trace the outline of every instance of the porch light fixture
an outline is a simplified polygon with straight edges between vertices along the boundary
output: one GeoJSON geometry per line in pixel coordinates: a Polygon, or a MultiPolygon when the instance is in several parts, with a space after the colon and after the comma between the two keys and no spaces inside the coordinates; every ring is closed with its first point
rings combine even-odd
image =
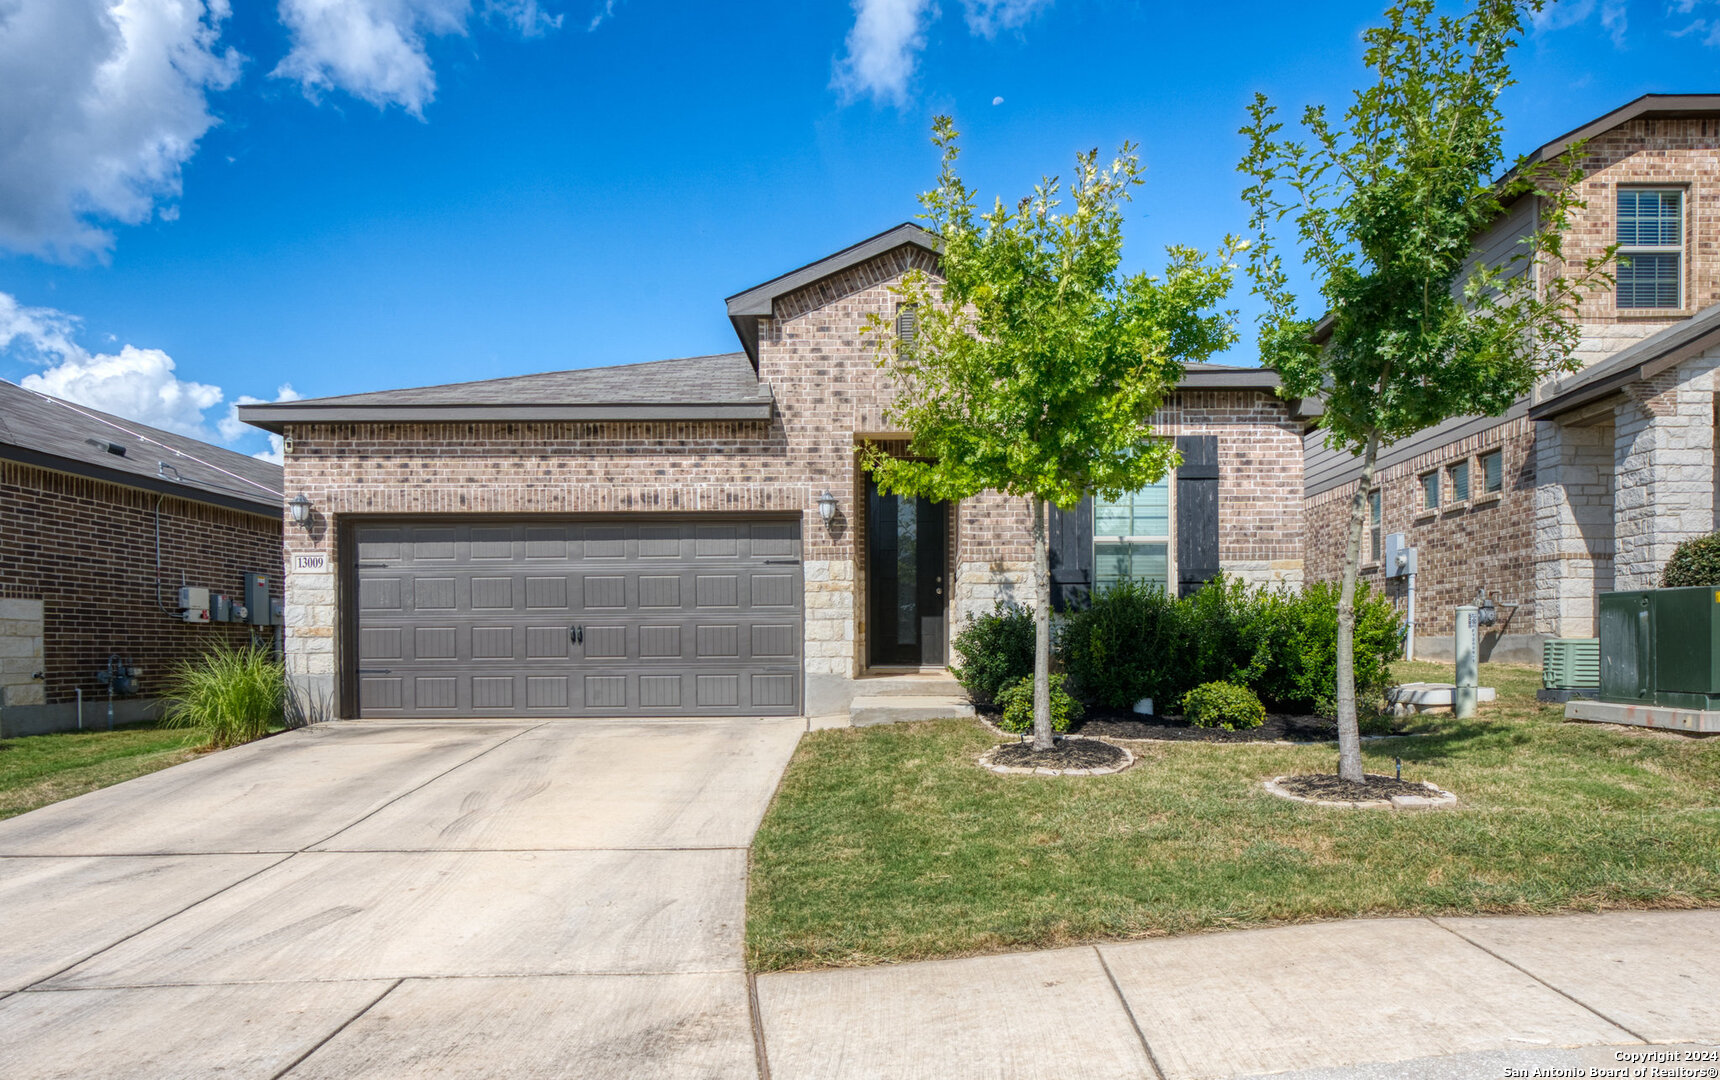
{"type": "Polygon", "coordinates": [[[308,528],[311,514],[311,503],[305,494],[300,493],[291,500],[288,505],[293,523],[308,528]]]}
{"type": "Polygon", "coordinates": [[[821,519],[828,525],[833,520],[837,507],[837,499],[829,490],[825,490],[818,498],[818,506],[821,519]]]}

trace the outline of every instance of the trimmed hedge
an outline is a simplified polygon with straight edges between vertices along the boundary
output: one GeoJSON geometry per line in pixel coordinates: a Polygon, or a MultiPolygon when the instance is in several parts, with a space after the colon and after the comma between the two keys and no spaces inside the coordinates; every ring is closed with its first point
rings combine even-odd
{"type": "Polygon", "coordinates": [[[954,637],[952,644],[958,660],[950,671],[978,704],[995,704],[1005,689],[1023,677],[1031,677],[1034,667],[1034,630],[1031,610],[1021,605],[999,600],[991,612],[976,617],[970,616],[954,637]]]}
{"type": "MultiPolygon", "coordinates": [[[[1161,712],[1177,710],[1190,690],[1209,682],[1226,682],[1249,688],[1273,711],[1332,715],[1335,711],[1338,586],[1320,582],[1299,593],[1250,587],[1236,579],[1221,579],[1180,600],[1156,586],[1126,581],[1094,595],[1088,607],[1067,616],[1058,635],[1057,652],[1079,698],[1115,709],[1129,709],[1138,698],[1151,697],[1161,712]]],[[[1358,582],[1356,599],[1355,668],[1359,707],[1380,707],[1391,681],[1389,666],[1401,651],[1401,618],[1389,600],[1358,582]]]]}
{"type": "Polygon", "coordinates": [[[1680,543],[1664,567],[1662,587],[1720,586],[1720,531],[1709,535],[1690,539],[1680,543]]]}

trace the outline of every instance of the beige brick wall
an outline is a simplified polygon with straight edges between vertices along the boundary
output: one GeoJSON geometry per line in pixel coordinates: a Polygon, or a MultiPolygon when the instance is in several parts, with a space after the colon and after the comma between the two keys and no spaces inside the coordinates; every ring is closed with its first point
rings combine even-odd
{"type": "MultiPolygon", "coordinates": [[[[849,681],[865,668],[863,533],[865,479],[856,455],[857,439],[888,434],[882,415],[891,395],[860,332],[868,313],[895,311],[890,288],[911,267],[931,268],[926,252],[905,247],[783,297],[759,323],[760,378],[772,387],[778,409],[769,422],[348,424],[292,425],[285,484],[289,496],[303,492],[316,508],[312,529],[288,529],[287,556],[321,552],[334,567],[339,521],[354,515],[449,513],[510,515],[633,512],[795,512],[801,514],[806,598],[805,664],[808,710],[845,707],[849,681]],[[838,514],[828,527],[816,507],[825,489],[838,496],[838,514]]],[[[1300,441],[1282,403],[1267,393],[1177,394],[1158,419],[1164,434],[1217,433],[1221,441],[1221,558],[1256,574],[1299,582],[1302,555],[1300,441]]],[[[952,623],[1002,593],[1030,602],[1028,512],[1024,501],[990,494],[962,503],[952,520],[952,623]]],[[[334,575],[290,570],[286,598],[289,666],[301,691],[331,699],[339,644],[334,575]]]]}

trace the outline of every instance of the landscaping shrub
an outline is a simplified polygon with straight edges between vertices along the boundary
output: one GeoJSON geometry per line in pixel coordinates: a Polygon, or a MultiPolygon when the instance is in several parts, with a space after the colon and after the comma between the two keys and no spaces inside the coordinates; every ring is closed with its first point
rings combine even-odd
{"type": "MultiPolygon", "coordinates": [[[[998,696],[998,702],[1004,708],[998,725],[1003,730],[1014,733],[1024,733],[1033,729],[1033,677],[1029,675],[1004,688],[998,696]]],[[[1080,717],[1084,709],[1065,689],[1065,677],[1061,672],[1049,675],[1051,720],[1053,729],[1058,732],[1067,732],[1074,720],[1080,717]]]]}
{"type": "MultiPolygon", "coordinates": [[[[1174,710],[1191,688],[1215,681],[1245,686],[1274,711],[1331,715],[1335,712],[1337,585],[1317,582],[1300,593],[1249,586],[1237,579],[1221,579],[1182,599],[1173,599],[1157,586],[1127,581],[1095,594],[1087,608],[1067,615],[1057,639],[1058,658],[1081,699],[1109,708],[1128,709],[1141,697],[1151,697],[1160,711],[1174,710]]],[[[1380,706],[1391,680],[1389,666],[1401,649],[1400,617],[1388,598],[1357,584],[1355,649],[1358,705],[1363,714],[1380,706]]]]}
{"type": "Polygon", "coordinates": [[[954,638],[952,644],[959,661],[950,672],[979,704],[996,704],[1003,690],[1024,676],[1031,676],[1034,665],[1034,630],[1031,611],[1022,605],[998,601],[991,612],[969,618],[954,638]]]}
{"type": "Polygon", "coordinates": [[[1244,730],[1259,727],[1265,723],[1266,712],[1258,697],[1246,687],[1223,681],[1213,681],[1202,684],[1187,692],[1183,701],[1185,719],[1193,726],[1207,728],[1219,727],[1228,730],[1244,730]]]}
{"type": "Polygon", "coordinates": [[[1167,703],[1190,684],[1184,681],[1185,645],[1181,609],[1162,587],[1127,579],[1093,594],[1087,607],[1067,613],[1057,636],[1057,652],[1062,665],[1082,699],[1115,709],[1127,709],[1143,696],[1167,703]]]}
{"type": "Polygon", "coordinates": [[[211,748],[220,749],[256,739],[284,721],[286,678],[284,664],[261,645],[236,649],[221,643],[198,660],[181,664],[170,676],[166,693],[167,707],[163,720],[164,726],[191,728],[202,734],[211,748]]]}
{"type": "Polygon", "coordinates": [[[1680,543],[1665,566],[1662,583],[1663,587],[1720,586],[1720,531],[1709,535],[1690,539],[1680,543]]]}

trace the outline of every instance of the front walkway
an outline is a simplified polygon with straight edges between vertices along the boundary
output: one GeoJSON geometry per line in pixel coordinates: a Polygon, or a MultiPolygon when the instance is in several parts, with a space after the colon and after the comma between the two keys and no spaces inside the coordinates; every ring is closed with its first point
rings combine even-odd
{"type": "Polygon", "coordinates": [[[805,721],[789,720],[331,723],[218,754],[0,822],[0,1078],[294,1077],[756,1077],[758,1066],[742,955],[747,848],[805,721]]]}
{"type": "Polygon", "coordinates": [[[771,1080],[852,1077],[940,1080],[1071,1080],[1231,1078],[1278,1074],[1301,1080],[1498,1077],[1544,1075],[1716,1076],[1720,1049],[1720,910],[1533,917],[1357,920],[885,967],[759,976],[757,990],[771,1080]],[[1620,1074],[1627,1056],[1673,1049],[1642,1044],[1690,1044],[1709,1056],[1660,1066],[1699,1071],[1655,1073],[1645,1057],[1620,1074]]]}

